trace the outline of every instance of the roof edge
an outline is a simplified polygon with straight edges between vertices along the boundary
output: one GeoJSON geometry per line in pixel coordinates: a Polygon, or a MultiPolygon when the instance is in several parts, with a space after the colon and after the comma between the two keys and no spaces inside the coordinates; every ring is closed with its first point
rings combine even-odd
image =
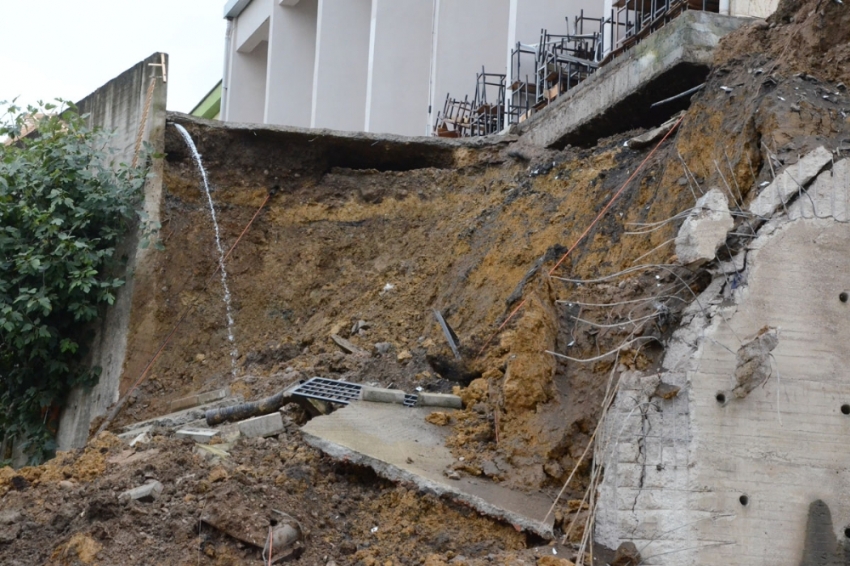
{"type": "Polygon", "coordinates": [[[224,19],[232,19],[238,17],[245,9],[251,2],[251,0],[228,0],[225,6],[224,11],[224,19]]]}

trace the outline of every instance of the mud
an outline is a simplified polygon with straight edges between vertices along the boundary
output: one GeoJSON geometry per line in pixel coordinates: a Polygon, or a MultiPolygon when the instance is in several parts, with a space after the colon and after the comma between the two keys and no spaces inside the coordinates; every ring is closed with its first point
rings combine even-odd
{"type": "MultiPolygon", "coordinates": [[[[273,193],[227,261],[240,359],[233,375],[220,282],[211,278],[216,265],[214,242],[196,171],[174,127],[167,127],[162,239],[153,284],[136,294],[122,392],[126,392],[183,314],[190,312],[112,428],[166,413],[170,401],[226,385],[249,400],[269,395],[301,379],[319,376],[405,389],[459,393],[467,408],[436,423],[452,428],[450,447],[459,458],[458,473],[484,476],[519,489],[540,489],[553,496],[576,465],[579,471],[556,510],[558,533],[576,516],[587,517],[580,501],[587,486],[589,463],[578,461],[596,427],[606,391],[625,369],[653,370],[680,312],[708,282],[705,272],[676,268],[672,242],[682,221],[670,219],[691,207],[701,193],[715,186],[726,193],[734,213],[776,169],[819,145],[835,150],[850,149],[850,100],[845,85],[850,83],[850,12],[835,2],[784,3],[768,22],[755,22],[723,40],[704,89],[695,96],[676,134],[655,153],[623,147],[638,130],[603,139],[595,148],[534,149],[511,137],[496,143],[407,146],[353,138],[294,136],[283,131],[224,127],[174,114],[170,119],[187,127],[207,165],[226,250],[234,244],[269,193],[273,193]],[[579,246],[552,270],[642,162],[641,171],[579,246]],[[457,363],[432,313],[439,309],[458,337],[464,362],[457,363]],[[345,353],[330,336],[339,335],[370,355],[345,353]],[[598,278],[641,265],[647,266],[619,277],[590,283],[562,281],[598,278]],[[547,350],[590,362],[579,363],[547,354],[547,350]]],[[[334,463],[302,443],[297,426],[308,417],[295,407],[285,411],[288,431],[278,439],[240,441],[227,459],[214,463],[194,453],[192,444],[161,433],[133,452],[108,434],[41,467],[0,471],[0,509],[20,512],[0,550],[3,564],[256,564],[261,551],[201,521],[204,511],[236,492],[267,520],[276,508],[296,516],[305,533],[298,564],[541,564],[575,556],[574,547],[551,546],[454,504],[381,480],[368,471],[334,463]],[[155,503],[118,503],[118,494],[151,478],[166,486],[155,503]]],[[[718,252],[726,260],[748,240],[741,226],[718,252]]]]}

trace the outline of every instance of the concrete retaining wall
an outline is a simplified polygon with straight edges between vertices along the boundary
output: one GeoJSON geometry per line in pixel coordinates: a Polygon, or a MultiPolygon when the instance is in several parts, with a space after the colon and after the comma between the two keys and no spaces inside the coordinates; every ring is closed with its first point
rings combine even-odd
{"type": "Polygon", "coordinates": [[[721,274],[686,312],[684,322],[670,340],[661,375],[624,374],[607,430],[611,448],[604,456],[605,478],[600,493],[596,540],[615,549],[621,541],[634,541],[643,556],[643,564],[687,565],[698,564],[846,564],[850,549],[850,455],[845,446],[850,429],[850,382],[843,373],[850,364],[849,304],[840,298],[850,289],[850,233],[846,204],[850,198],[850,161],[843,160],[819,176],[805,195],[764,225],[748,249],[745,269],[728,277],[738,283],[733,287],[721,274]],[[736,351],[764,326],[778,328],[778,344],[771,354],[771,375],[742,398],[735,397],[736,351]],[[651,396],[659,380],[682,387],[677,397],[667,400],[651,396]]]}
{"type": "MultiPolygon", "coordinates": [[[[81,446],[87,441],[91,420],[102,415],[119,397],[119,385],[126,353],[127,339],[134,289],[144,286],[150,275],[146,267],[149,250],[139,249],[139,233],[134,233],[118,250],[118,254],[126,254],[129,259],[125,285],[117,291],[115,302],[107,311],[92,346],[91,364],[102,368],[100,380],[91,390],[75,390],[69,397],[61,416],[57,441],[60,451],[81,446]]],[[[167,90],[161,65],[169,63],[166,54],[155,53],[109,82],[78,103],[80,112],[90,114],[90,124],[115,132],[111,145],[117,150],[116,161],[128,163],[132,162],[146,107],[148,108],[142,131],[142,139],[151,143],[155,151],[163,152],[167,90]],[[152,94],[148,97],[152,78],[157,78],[152,94]]],[[[162,186],[162,160],[153,162],[153,176],[145,185],[144,207],[151,221],[158,221],[162,186]]]]}

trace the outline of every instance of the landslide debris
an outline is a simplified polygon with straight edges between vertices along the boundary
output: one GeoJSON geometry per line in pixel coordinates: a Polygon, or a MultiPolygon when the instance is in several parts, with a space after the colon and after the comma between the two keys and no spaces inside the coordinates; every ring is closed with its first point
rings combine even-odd
{"type": "MultiPolygon", "coordinates": [[[[709,280],[704,271],[677,268],[672,244],[686,212],[703,193],[715,188],[725,193],[738,228],[717,252],[726,261],[748,242],[742,219],[735,214],[777,170],[820,145],[839,153],[850,149],[849,10],[835,1],[784,2],[767,22],[756,21],[722,40],[704,90],[695,96],[676,134],[649,159],[619,199],[556,270],[548,274],[650,152],[623,147],[635,131],[601,140],[594,149],[531,150],[512,138],[502,144],[455,146],[437,162],[417,158],[396,169],[388,159],[373,162],[381,169],[356,168],[363,160],[321,164],[307,142],[295,145],[269,131],[256,137],[174,115],[191,133],[207,163],[225,246],[230,248],[272,188],[276,192],[228,260],[239,356],[236,372],[230,366],[221,289],[205,283],[215,268],[214,244],[194,168],[173,128],[167,128],[162,232],[164,246],[144,288],[136,293],[122,392],[134,381],[187,306],[196,305],[114,427],[166,413],[170,400],[227,385],[250,400],[271,394],[301,379],[318,376],[400,388],[460,393],[467,407],[437,423],[452,428],[450,446],[463,463],[456,471],[554,494],[578,462],[596,426],[606,388],[625,369],[653,370],[682,309],[709,280]],[[431,310],[438,309],[458,335],[464,362],[458,367],[431,310]],[[331,336],[339,336],[370,355],[344,352],[331,336]],[[546,349],[576,359],[598,359],[582,364],[545,353],[546,349]],[[605,276],[641,265],[649,265],[610,280],[605,276]],[[600,356],[619,347],[618,356],[600,356]]],[[[236,491],[263,515],[275,508],[296,515],[306,530],[300,564],[543,564],[575,556],[572,548],[550,547],[464,508],[377,478],[369,471],[335,463],[301,442],[296,424],[307,417],[290,410],[288,432],[277,439],[240,441],[227,459],[214,462],[194,453],[192,443],[161,434],[132,451],[108,434],[41,467],[0,471],[0,557],[7,564],[256,564],[260,551],[200,521],[205,507],[236,491]],[[154,478],[164,485],[163,495],[153,503],[119,502],[118,494],[154,478]]],[[[588,481],[586,461],[555,511],[559,530],[580,515],[570,540],[579,540],[587,511],[580,501],[588,481]]]]}

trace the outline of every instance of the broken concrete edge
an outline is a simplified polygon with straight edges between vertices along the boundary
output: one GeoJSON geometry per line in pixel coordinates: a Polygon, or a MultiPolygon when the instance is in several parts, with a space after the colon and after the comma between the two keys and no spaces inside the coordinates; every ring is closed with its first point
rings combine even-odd
{"type": "Polygon", "coordinates": [[[770,217],[782,207],[786,206],[808,186],[821,172],[830,167],[833,161],[833,153],[823,146],[819,146],[799,159],[796,163],[787,166],[777,175],[773,181],[757,194],[749,206],[750,213],[759,218],[766,219],[770,217]]]}
{"type": "Polygon", "coordinates": [[[747,23],[752,19],[697,11],[686,11],[574,88],[512,130],[532,145],[559,149],[568,144],[591,145],[591,141],[637,127],[657,125],[688,105],[689,99],[685,98],[651,110],[649,104],[664,98],[678,94],[704,81],[710,67],[714,49],[722,37],[747,23]],[[637,113],[645,105],[647,110],[637,113]]]}
{"type": "Polygon", "coordinates": [[[152,480],[142,485],[123,492],[118,496],[119,501],[128,499],[146,502],[156,500],[164,489],[162,483],[156,480],[152,480]]]}
{"type": "Polygon", "coordinates": [[[302,431],[302,436],[305,442],[336,460],[373,469],[380,476],[391,481],[415,485],[419,490],[440,497],[445,497],[471,507],[480,513],[509,523],[519,530],[529,531],[547,540],[554,540],[553,530],[554,518],[548,519],[547,522],[530,520],[525,517],[497,507],[478,497],[448,488],[448,486],[409,472],[371,457],[360,454],[354,451],[306,432],[302,431]]]}
{"type": "MultiPolygon", "coordinates": [[[[315,168],[328,170],[334,167],[357,169],[395,170],[400,171],[425,168],[448,168],[455,167],[463,150],[476,150],[497,149],[518,139],[513,135],[496,135],[483,137],[450,139],[437,137],[412,137],[384,134],[336,131],[324,129],[312,129],[262,124],[249,124],[206,120],[180,113],[168,112],[167,119],[169,123],[178,123],[191,130],[213,128],[233,131],[235,144],[243,144],[249,153],[256,140],[271,139],[282,145],[309,148],[304,158],[294,165],[299,169],[315,168]]],[[[201,152],[215,161],[217,151],[225,148],[204,148],[203,136],[194,136],[199,142],[201,152]]],[[[172,135],[174,128],[166,128],[166,135],[172,135]]]]}
{"type": "Polygon", "coordinates": [[[216,390],[195,394],[169,402],[169,411],[175,412],[201,405],[210,403],[224,399],[230,394],[230,387],[226,387],[216,390]]]}

